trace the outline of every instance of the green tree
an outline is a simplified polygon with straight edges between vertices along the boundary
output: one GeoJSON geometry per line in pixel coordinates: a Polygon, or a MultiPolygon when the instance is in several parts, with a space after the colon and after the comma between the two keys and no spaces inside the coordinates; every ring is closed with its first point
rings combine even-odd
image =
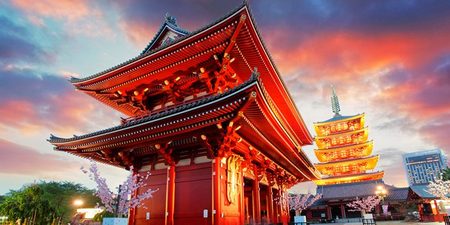
{"type": "Polygon", "coordinates": [[[450,180],[450,168],[445,168],[447,169],[443,169],[442,174],[442,180],[446,181],[450,180]]]}
{"type": "Polygon", "coordinates": [[[67,223],[76,210],[72,203],[76,199],[83,199],[85,203],[82,207],[93,207],[98,200],[93,194],[94,194],[92,190],[87,189],[79,184],[76,184],[68,182],[40,182],[36,184],[27,185],[16,191],[13,190],[6,194],[4,200],[0,205],[0,214],[7,216],[12,221],[16,221],[20,219],[22,222],[26,220],[41,225],[51,224],[53,221],[67,223]]]}

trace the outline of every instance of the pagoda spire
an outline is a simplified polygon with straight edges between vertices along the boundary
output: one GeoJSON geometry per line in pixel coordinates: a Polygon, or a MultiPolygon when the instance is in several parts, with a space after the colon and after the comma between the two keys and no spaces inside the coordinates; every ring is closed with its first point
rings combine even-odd
{"type": "Polygon", "coordinates": [[[332,90],[332,94],[331,99],[332,111],[336,114],[333,116],[337,117],[335,116],[340,116],[339,111],[340,113],[340,106],[338,96],[336,94],[335,89],[333,85],[331,85],[332,90]]]}

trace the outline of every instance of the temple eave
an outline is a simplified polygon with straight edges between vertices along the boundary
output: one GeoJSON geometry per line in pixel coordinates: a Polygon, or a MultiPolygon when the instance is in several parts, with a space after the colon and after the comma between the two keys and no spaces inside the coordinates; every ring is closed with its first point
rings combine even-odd
{"type": "Polygon", "coordinates": [[[339,161],[323,163],[318,163],[314,165],[318,168],[319,168],[327,166],[331,166],[346,165],[358,163],[365,163],[363,162],[370,163],[370,165],[376,164],[374,165],[375,167],[379,159],[379,155],[375,155],[373,156],[365,157],[361,158],[349,159],[339,161]]]}
{"type": "MultiPolygon", "coordinates": [[[[51,137],[50,141],[59,151],[66,151],[82,157],[92,157],[115,166],[126,167],[120,161],[104,158],[113,151],[127,152],[161,143],[172,142],[178,140],[185,143],[193,138],[200,141],[200,134],[204,134],[213,139],[220,136],[220,132],[217,128],[218,124],[224,124],[220,127],[225,127],[229,121],[233,121],[243,131],[248,131],[256,129],[261,130],[259,141],[252,142],[252,144],[281,165],[297,177],[301,177],[305,180],[313,180],[318,179],[319,175],[310,161],[296,150],[301,142],[295,142],[285,130],[281,128],[282,123],[277,122],[276,115],[268,112],[271,108],[265,105],[265,94],[260,92],[261,88],[256,87],[260,84],[254,79],[239,87],[218,96],[211,96],[209,100],[201,99],[201,105],[193,103],[192,107],[179,106],[182,110],[174,109],[166,115],[156,116],[152,119],[145,118],[103,131],[67,139],[51,137]],[[264,115],[269,120],[270,127],[263,127],[257,120],[264,115]],[[256,102],[247,104],[248,100],[254,95],[256,102]],[[187,118],[181,115],[193,115],[187,118]],[[197,111],[206,113],[201,113],[195,116],[197,111]],[[256,111],[259,115],[254,117],[256,111]],[[165,130],[158,131],[161,127],[165,130]]],[[[148,150],[142,157],[155,152],[148,150]]],[[[207,152],[199,152],[195,154],[205,155],[207,152]]],[[[201,145],[193,141],[192,145],[201,145]]],[[[243,139],[251,140],[252,136],[243,139]]]]}
{"type": "Polygon", "coordinates": [[[316,185],[328,185],[346,183],[351,183],[365,181],[379,180],[383,178],[384,174],[384,171],[379,171],[377,172],[369,173],[365,173],[353,175],[339,176],[332,176],[318,180],[314,181],[316,185]]]}
{"type": "Polygon", "coordinates": [[[359,144],[353,144],[340,147],[340,146],[323,149],[314,149],[315,152],[320,153],[333,152],[337,151],[353,149],[358,148],[372,148],[373,146],[373,140],[369,141],[367,141],[363,143],[359,144]]]}

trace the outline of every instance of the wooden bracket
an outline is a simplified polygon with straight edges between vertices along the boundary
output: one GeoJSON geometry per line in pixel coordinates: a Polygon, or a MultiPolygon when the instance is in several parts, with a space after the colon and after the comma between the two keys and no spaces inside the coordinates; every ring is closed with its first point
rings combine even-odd
{"type": "Polygon", "coordinates": [[[170,143],[171,145],[171,140],[170,142],[168,142],[163,146],[162,146],[159,144],[155,144],[155,148],[158,152],[164,159],[167,165],[174,166],[176,165],[176,163],[172,155],[173,149],[174,148],[169,148],[170,143]]]}
{"type": "Polygon", "coordinates": [[[206,135],[202,134],[199,139],[202,146],[206,148],[207,152],[207,156],[209,159],[213,159],[214,157],[214,152],[213,148],[209,142],[208,137],[206,135]]]}

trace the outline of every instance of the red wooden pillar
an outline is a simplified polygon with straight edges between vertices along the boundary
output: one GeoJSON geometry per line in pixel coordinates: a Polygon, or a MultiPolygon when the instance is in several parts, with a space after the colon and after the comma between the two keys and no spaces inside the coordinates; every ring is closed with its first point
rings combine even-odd
{"type": "Polygon", "coordinates": [[[443,217],[440,213],[439,208],[437,204],[437,200],[432,200],[434,203],[436,212],[437,222],[443,222],[443,217]]]}
{"type": "Polygon", "coordinates": [[[254,219],[255,223],[260,223],[261,221],[261,214],[260,195],[260,191],[259,182],[257,178],[254,180],[253,181],[253,188],[252,186],[254,203],[253,205],[254,211],[254,219]]]}
{"type": "Polygon", "coordinates": [[[281,191],[283,198],[282,211],[282,215],[281,219],[283,224],[286,225],[289,223],[289,216],[290,216],[288,203],[286,198],[287,192],[282,190],[284,189],[282,188],[281,187],[281,191]]]}
{"type": "MultiPolygon", "coordinates": [[[[132,207],[134,208],[130,208],[129,212],[129,216],[128,225],[133,225],[135,224],[136,208],[137,207],[132,207]]],[[[135,190],[132,194],[131,198],[135,198],[136,197],[138,193],[137,194],[137,190],[135,190]]],[[[138,172],[135,170],[133,170],[133,175],[136,175],[138,172]]]]}
{"type": "Polygon", "coordinates": [[[245,179],[243,175],[243,169],[244,168],[240,167],[240,178],[239,178],[241,182],[240,187],[241,188],[240,195],[240,224],[245,224],[245,219],[246,221],[245,214],[245,183],[244,179],[245,179]]]}
{"type": "Polygon", "coordinates": [[[329,220],[333,219],[332,218],[331,207],[327,205],[327,206],[326,210],[327,209],[326,213],[328,221],[329,220]]]}
{"type": "Polygon", "coordinates": [[[213,194],[214,192],[213,207],[213,224],[216,225],[220,225],[221,223],[221,175],[222,177],[221,168],[221,157],[217,157],[214,159],[214,163],[213,168],[214,168],[213,175],[213,185],[214,189],[213,194]]]}
{"type": "Polygon", "coordinates": [[[344,204],[342,204],[340,205],[341,213],[342,218],[346,218],[345,208],[344,204]]]}
{"type": "Polygon", "coordinates": [[[174,218],[175,198],[175,166],[171,165],[173,166],[169,166],[168,171],[167,180],[168,184],[167,195],[167,201],[166,224],[169,225],[174,225],[174,218]]]}
{"type": "Polygon", "coordinates": [[[268,200],[267,205],[268,203],[268,209],[267,216],[268,222],[269,224],[274,222],[274,208],[273,203],[274,205],[273,197],[273,193],[272,186],[269,185],[268,188],[268,200]]]}
{"type": "Polygon", "coordinates": [[[277,191],[278,199],[279,199],[278,201],[278,205],[276,206],[277,210],[277,218],[276,222],[278,223],[282,223],[282,216],[283,212],[282,207],[283,201],[282,197],[282,193],[280,189],[280,187],[277,191]]]}

